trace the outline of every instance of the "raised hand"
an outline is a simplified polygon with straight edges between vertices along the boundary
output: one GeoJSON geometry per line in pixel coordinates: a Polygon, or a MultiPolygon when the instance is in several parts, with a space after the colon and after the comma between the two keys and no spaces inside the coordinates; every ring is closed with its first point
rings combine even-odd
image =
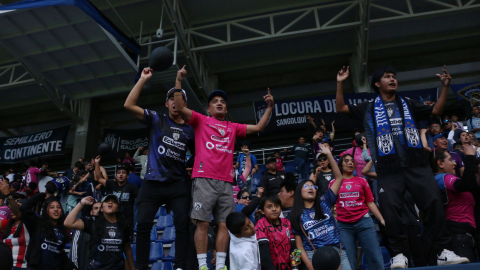
{"type": "Polygon", "coordinates": [[[81,201],[81,204],[84,205],[93,205],[95,201],[95,199],[93,197],[89,196],[88,197],[84,197],[81,201]]]}
{"type": "Polygon", "coordinates": [[[349,74],[349,67],[348,65],[346,69],[345,70],[345,66],[343,66],[343,68],[338,72],[337,77],[337,82],[342,82],[346,80],[348,78],[349,74]]]}
{"type": "Polygon", "coordinates": [[[263,97],[265,101],[268,105],[268,107],[273,108],[274,106],[274,102],[273,97],[270,92],[270,90],[268,87],[268,94],[264,96],[263,97]]]}
{"type": "Polygon", "coordinates": [[[440,74],[436,74],[440,79],[441,82],[443,86],[450,86],[450,85],[452,78],[447,72],[446,67],[446,65],[443,66],[445,67],[441,70],[445,73],[441,75],[440,74]]]}
{"type": "Polygon", "coordinates": [[[475,150],[474,146],[470,145],[463,145],[463,154],[466,155],[475,155],[476,150],[475,150]]]}
{"type": "Polygon", "coordinates": [[[5,195],[5,196],[9,194],[10,193],[10,189],[8,184],[3,181],[0,181],[0,189],[1,193],[5,195]]]}
{"type": "Polygon", "coordinates": [[[187,72],[185,68],[186,67],[185,65],[181,68],[183,69],[178,70],[176,80],[179,81],[183,81],[185,78],[187,74],[187,72]]]}
{"type": "Polygon", "coordinates": [[[330,147],[325,144],[321,144],[320,146],[321,150],[322,153],[326,155],[332,154],[329,148],[330,147]]]}
{"type": "Polygon", "coordinates": [[[95,159],[95,163],[99,163],[101,161],[101,157],[99,154],[95,159]]]}
{"type": "Polygon", "coordinates": [[[257,191],[257,196],[259,197],[263,196],[264,190],[264,188],[263,187],[259,187],[257,191]]]}
{"type": "Polygon", "coordinates": [[[141,74],[141,78],[147,80],[149,80],[152,76],[153,75],[152,72],[154,70],[148,67],[146,68],[144,68],[141,74]]]}
{"type": "Polygon", "coordinates": [[[245,149],[247,148],[243,149],[242,148],[242,152],[246,155],[250,154],[249,153],[249,149],[245,149]]]}

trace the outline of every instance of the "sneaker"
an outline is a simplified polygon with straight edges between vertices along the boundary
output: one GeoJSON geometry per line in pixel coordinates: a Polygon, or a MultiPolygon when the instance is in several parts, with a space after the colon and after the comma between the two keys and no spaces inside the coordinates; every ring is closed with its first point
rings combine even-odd
{"type": "Polygon", "coordinates": [[[403,269],[408,268],[408,259],[401,253],[391,259],[391,269],[403,269]]]}
{"type": "Polygon", "coordinates": [[[204,266],[200,267],[200,269],[198,270],[209,270],[207,266],[204,266]]]}
{"type": "Polygon", "coordinates": [[[469,263],[469,259],[464,257],[461,257],[457,255],[453,252],[449,250],[445,249],[444,249],[440,255],[441,256],[437,256],[437,262],[438,266],[444,265],[448,265],[461,264],[469,263]]]}
{"type": "Polygon", "coordinates": [[[228,270],[226,265],[225,267],[224,265],[224,267],[219,270],[228,270]]]}

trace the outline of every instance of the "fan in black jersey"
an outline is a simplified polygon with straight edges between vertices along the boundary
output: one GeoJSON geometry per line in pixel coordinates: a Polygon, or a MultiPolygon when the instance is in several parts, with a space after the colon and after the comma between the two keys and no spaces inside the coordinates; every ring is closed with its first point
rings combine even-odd
{"type": "Polygon", "coordinates": [[[135,270],[129,230],[128,225],[119,210],[119,202],[117,196],[110,194],[102,199],[101,209],[101,213],[96,217],[77,219],[77,217],[84,205],[92,205],[96,202],[93,197],[84,197],[81,201],[69,214],[65,220],[64,224],[67,228],[86,232],[91,234],[89,258],[89,262],[85,269],[90,270],[135,270]],[[126,258],[124,260],[124,252],[126,258]]]}
{"type": "Polygon", "coordinates": [[[148,269],[150,245],[150,233],[156,213],[161,205],[166,204],[168,208],[172,210],[175,216],[174,221],[176,236],[175,245],[176,253],[174,261],[176,269],[186,269],[189,237],[188,229],[190,220],[188,215],[190,210],[191,198],[189,194],[190,188],[189,184],[185,181],[186,169],[185,165],[186,153],[188,149],[194,154],[194,148],[195,134],[193,128],[185,122],[175,108],[174,99],[174,93],[179,92],[183,99],[183,105],[187,105],[187,97],[185,91],[181,89],[181,82],[185,78],[184,69],[180,70],[177,76],[175,87],[169,90],[166,97],[165,105],[168,109],[168,115],[140,107],[136,104],[143,86],[152,76],[151,68],[144,68],[141,77],[130,93],[125,103],[124,107],[136,117],[143,124],[150,128],[147,168],[144,178],[145,182],[140,190],[138,198],[137,250],[137,269],[148,269]]]}

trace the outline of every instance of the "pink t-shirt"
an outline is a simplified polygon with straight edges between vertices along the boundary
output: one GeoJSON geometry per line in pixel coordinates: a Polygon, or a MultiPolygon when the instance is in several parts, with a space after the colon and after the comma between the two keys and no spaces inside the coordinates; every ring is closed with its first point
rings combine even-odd
{"type": "Polygon", "coordinates": [[[457,192],[453,186],[454,182],[459,178],[450,174],[446,174],[444,178],[445,185],[447,190],[448,202],[445,213],[447,219],[457,222],[467,222],[476,228],[474,213],[475,200],[473,196],[470,192],[457,192]]]}
{"type": "MultiPolygon", "coordinates": [[[[349,179],[344,179],[339,191],[338,198],[336,202],[337,220],[342,222],[351,223],[356,222],[364,216],[369,210],[367,203],[375,201],[370,188],[366,180],[362,178],[358,177],[353,177],[349,179]]],[[[330,182],[329,187],[331,187],[335,180],[330,182]]]]}
{"type": "Polygon", "coordinates": [[[234,173],[233,162],[233,152],[236,137],[245,137],[247,125],[243,124],[232,123],[228,121],[220,121],[212,117],[208,117],[192,110],[192,117],[188,123],[194,128],[195,134],[195,150],[196,154],[192,177],[210,178],[229,182],[233,182],[234,173]]]}
{"type": "Polygon", "coordinates": [[[42,171],[39,169],[34,167],[30,167],[26,172],[25,179],[27,188],[30,182],[34,182],[38,184],[38,178],[37,174],[40,174],[42,171]]]}
{"type": "MultiPolygon", "coordinates": [[[[367,163],[364,159],[363,160],[362,153],[363,149],[360,147],[356,147],[354,155],[354,159],[356,168],[355,170],[358,177],[362,177],[364,176],[362,172],[367,163]]],[[[341,153],[340,156],[347,154],[353,155],[353,150],[354,148],[353,147],[341,153]]],[[[368,149],[368,153],[370,154],[370,152],[368,149]]],[[[342,166],[341,164],[338,166],[342,166]]]]}
{"type": "Polygon", "coordinates": [[[283,173],[284,169],[283,165],[284,157],[280,157],[276,158],[276,165],[277,171],[282,171],[283,173]]]}

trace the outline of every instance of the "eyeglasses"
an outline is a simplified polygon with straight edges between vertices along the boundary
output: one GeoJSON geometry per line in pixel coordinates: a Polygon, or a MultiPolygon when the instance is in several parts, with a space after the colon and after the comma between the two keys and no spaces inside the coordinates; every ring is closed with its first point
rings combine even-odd
{"type": "Polygon", "coordinates": [[[247,199],[247,198],[251,200],[253,198],[250,196],[245,195],[241,196],[241,199],[247,199]]]}
{"type": "Polygon", "coordinates": [[[306,184],[303,186],[307,189],[311,189],[316,190],[318,189],[318,186],[314,185],[310,185],[306,184]]]}
{"type": "Polygon", "coordinates": [[[327,159],[327,157],[323,156],[321,157],[320,157],[316,160],[321,161],[326,161],[327,159]]]}

